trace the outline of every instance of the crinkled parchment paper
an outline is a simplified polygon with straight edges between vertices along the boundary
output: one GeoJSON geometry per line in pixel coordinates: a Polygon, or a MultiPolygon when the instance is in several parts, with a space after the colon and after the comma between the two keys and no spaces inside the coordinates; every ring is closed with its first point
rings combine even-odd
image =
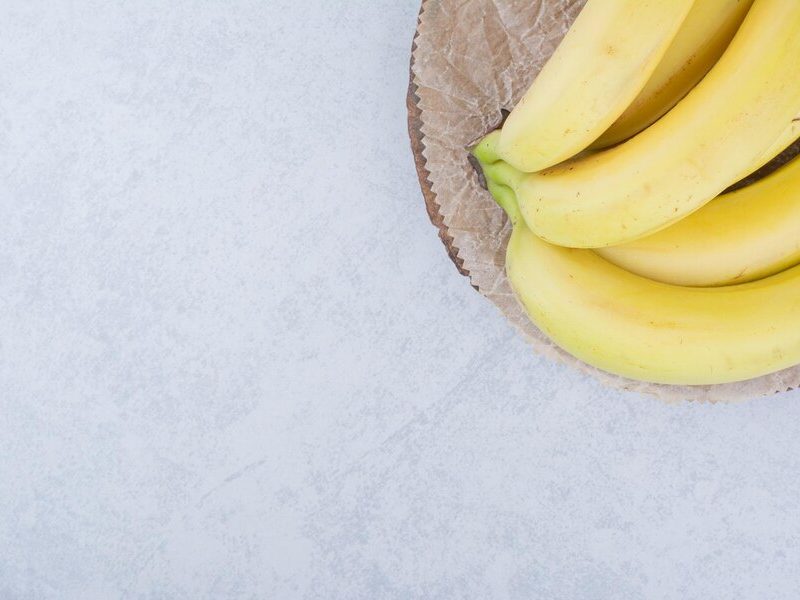
{"type": "Polygon", "coordinates": [[[456,263],[468,274],[473,285],[502,311],[537,351],[591,375],[611,387],[653,394],[665,400],[732,401],[785,391],[800,385],[800,366],[741,383],[709,386],[671,386],[642,383],[610,375],[576,360],[549,341],[527,318],[514,297],[504,272],[504,251],[511,230],[503,212],[481,186],[477,175],[469,162],[467,147],[500,124],[503,110],[510,110],[528,87],[586,0],[424,0],[412,57],[411,85],[412,133],[432,220],[438,225],[456,263]]]}

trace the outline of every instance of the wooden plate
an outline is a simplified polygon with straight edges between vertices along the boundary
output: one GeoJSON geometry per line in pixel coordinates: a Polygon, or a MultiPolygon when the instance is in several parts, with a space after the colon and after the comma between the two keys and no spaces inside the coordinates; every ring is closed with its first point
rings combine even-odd
{"type": "MultiPolygon", "coordinates": [[[[506,302],[502,301],[503,293],[497,294],[497,286],[482,290],[473,281],[473,287],[488,297],[521,332],[537,351],[554,359],[595,377],[604,384],[617,389],[633,390],[651,394],[666,400],[727,401],[750,398],[793,389],[800,375],[799,367],[795,367],[770,375],[740,383],[711,386],[665,386],[632,381],[610,375],[589,367],[535,336],[527,320],[523,321],[515,315],[506,302]]],[[[462,259],[445,222],[426,165],[428,161],[423,154],[423,113],[414,80],[414,55],[420,30],[419,21],[414,37],[410,67],[410,81],[407,94],[408,128],[414,159],[427,212],[432,223],[437,229],[441,240],[451,260],[462,275],[469,277],[486,277],[487,273],[479,272],[480,267],[473,265],[474,275],[470,272],[462,259]]],[[[731,188],[736,188],[745,186],[773,171],[800,153],[800,140],[780,156],[763,168],[731,188]]],[[[446,0],[422,0],[420,15],[435,2],[442,2],[446,0]]],[[[487,124],[497,120],[486,117],[487,124]]],[[[455,0],[457,5],[463,4],[462,0],[455,0]]],[[[448,199],[442,198],[444,204],[448,205],[448,199]]],[[[443,82],[448,79],[443,73],[443,82]]]]}

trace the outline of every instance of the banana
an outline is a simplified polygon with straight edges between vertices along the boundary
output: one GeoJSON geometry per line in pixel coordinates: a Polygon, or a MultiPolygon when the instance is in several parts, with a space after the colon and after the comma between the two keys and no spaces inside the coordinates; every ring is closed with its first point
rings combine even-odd
{"type": "Polygon", "coordinates": [[[800,266],[758,281],[727,287],[705,288],[682,287],[653,281],[631,273],[608,262],[591,250],[565,248],[552,245],[538,238],[527,226],[518,209],[513,190],[490,180],[490,190],[509,215],[514,227],[507,249],[506,268],[511,285],[532,321],[559,346],[579,359],[602,370],[636,380],[667,384],[695,385],[734,382],[774,372],[800,362],[800,266]]]}
{"type": "MultiPolygon", "coordinates": [[[[507,181],[520,199],[520,209],[530,228],[542,239],[562,246],[592,248],[624,243],[651,234],[677,221],[704,205],[741,177],[762,165],[784,143],[790,143],[800,111],[800,2],[796,0],[757,0],[724,55],[706,77],[665,116],[629,141],[610,149],[580,157],[539,173],[518,175],[507,181]]],[[[504,158],[499,148],[503,134],[491,134],[481,142],[487,154],[504,158]]]]}
{"type": "Polygon", "coordinates": [[[563,161],[584,149],[600,136],[623,112],[643,88],[661,60],[693,4],[693,0],[589,0],[552,56],[506,121],[500,144],[501,155],[508,162],[523,171],[537,171],[563,161]]]}
{"type": "Polygon", "coordinates": [[[627,270],[658,281],[687,286],[717,286],[750,281],[771,275],[800,262],[800,158],[797,158],[769,176],[737,191],[719,197],[683,220],[653,235],[622,245],[604,248],[597,251],[603,258],[627,270]]]}
{"type": "Polygon", "coordinates": [[[696,0],[680,29],[647,83],[636,98],[617,120],[591,147],[595,149],[601,149],[618,143],[633,136],[653,123],[668,111],[696,85],[721,56],[738,29],[754,0],[696,0]]]}

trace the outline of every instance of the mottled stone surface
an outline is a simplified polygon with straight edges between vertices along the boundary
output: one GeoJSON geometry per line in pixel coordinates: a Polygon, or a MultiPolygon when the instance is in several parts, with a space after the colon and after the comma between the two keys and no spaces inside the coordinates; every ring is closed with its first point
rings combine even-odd
{"type": "Polygon", "coordinates": [[[737,405],[664,404],[650,398],[616,392],[534,354],[499,314],[456,273],[424,211],[404,128],[409,49],[418,7],[415,2],[366,1],[134,2],[4,0],[0,5],[0,568],[0,599],[245,599],[794,598],[800,563],[798,396],[794,393],[737,405]]]}

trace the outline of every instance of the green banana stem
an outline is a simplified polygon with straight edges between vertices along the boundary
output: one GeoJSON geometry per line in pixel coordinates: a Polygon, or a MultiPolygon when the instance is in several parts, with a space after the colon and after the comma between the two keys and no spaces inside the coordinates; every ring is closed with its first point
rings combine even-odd
{"type": "Polygon", "coordinates": [[[501,160],[496,150],[500,135],[500,130],[496,130],[483,138],[479,144],[472,149],[472,153],[479,161],[490,192],[496,201],[505,211],[514,226],[521,218],[521,213],[518,205],[515,187],[525,175],[501,160]]]}
{"type": "Polygon", "coordinates": [[[485,164],[481,163],[483,173],[487,181],[491,180],[499,184],[507,186],[516,191],[524,178],[525,174],[519,171],[507,163],[500,161],[492,164],[485,164]]]}
{"type": "Polygon", "coordinates": [[[516,226],[522,217],[518,205],[516,194],[512,188],[492,180],[487,180],[487,186],[489,191],[497,203],[506,213],[513,226],[516,226]]]}
{"type": "Polygon", "coordinates": [[[499,142],[500,134],[500,130],[495,130],[487,135],[472,149],[472,153],[482,165],[486,165],[495,163],[501,160],[496,149],[499,142]]]}
{"type": "Polygon", "coordinates": [[[524,178],[525,174],[519,171],[501,159],[497,152],[497,147],[500,137],[500,130],[496,130],[484,137],[472,150],[472,154],[479,161],[484,175],[487,180],[493,180],[498,183],[516,189],[517,184],[524,178]]]}

